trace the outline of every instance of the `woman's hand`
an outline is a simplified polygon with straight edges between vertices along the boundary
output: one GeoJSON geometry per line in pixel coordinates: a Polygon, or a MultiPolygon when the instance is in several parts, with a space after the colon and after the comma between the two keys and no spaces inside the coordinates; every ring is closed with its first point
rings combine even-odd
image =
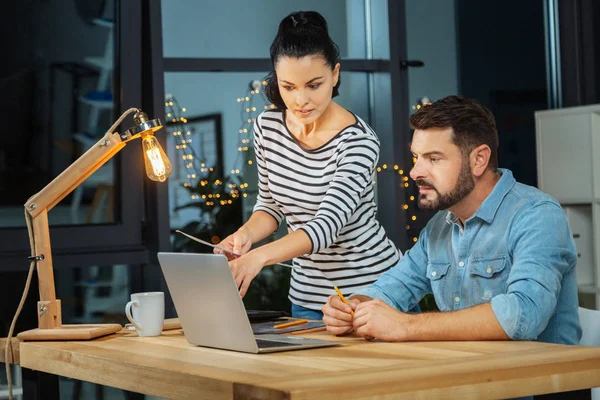
{"type": "Polygon", "coordinates": [[[219,246],[232,251],[235,255],[224,251],[215,247],[213,251],[216,254],[224,254],[230,261],[236,259],[240,256],[246,254],[250,249],[252,245],[252,242],[249,235],[247,229],[241,228],[234,233],[230,235],[220,242],[219,246]]]}
{"type": "Polygon", "coordinates": [[[261,270],[264,265],[264,261],[256,250],[255,250],[243,255],[236,259],[229,262],[230,267],[237,286],[239,288],[241,298],[245,295],[251,282],[261,270]]]}

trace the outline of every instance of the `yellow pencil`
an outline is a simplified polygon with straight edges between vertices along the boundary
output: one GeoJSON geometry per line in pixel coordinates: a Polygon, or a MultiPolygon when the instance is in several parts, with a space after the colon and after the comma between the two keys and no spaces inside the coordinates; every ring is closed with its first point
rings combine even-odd
{"type": "Polygon", "coordinates": [[[274,326],[275,329],[284,328],[297,325],[303,324],[308,322],[308,320],[304,319],[301,319],[297,320],[280,324],[274,326]]]}
{"type": "Polygon", "coordinates": [[[322,327],[312,328],[296,331],[288,333],[291,335],[297,335],[309,333],[313,333],[317,332],[326,331],[326,327],[324,326],[322,327]]]}
{"type": "MultiPolygon", "coordinates": [[[[351,306],[350,305],[341,292],[336,285],[334,288],[337,293],[339,297],[343,302],[351,307],[351,306]]],[[[354,316],[354,311],[353,313],[352,307],[350,310],[351,315],[354,316]]]]}

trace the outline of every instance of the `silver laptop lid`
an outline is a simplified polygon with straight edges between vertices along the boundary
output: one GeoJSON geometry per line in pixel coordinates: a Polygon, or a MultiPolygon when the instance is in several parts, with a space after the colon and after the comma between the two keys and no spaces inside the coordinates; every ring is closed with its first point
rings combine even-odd
{"type": "Polygon", "coordinates": [[[196,345],[254,353],[258,353],[258,347],[240,295],[233,278],[225,256],[212,254],[176,253],[158,252],[158,258],[170,292],[186,338],[191,343],[196,345]]]}

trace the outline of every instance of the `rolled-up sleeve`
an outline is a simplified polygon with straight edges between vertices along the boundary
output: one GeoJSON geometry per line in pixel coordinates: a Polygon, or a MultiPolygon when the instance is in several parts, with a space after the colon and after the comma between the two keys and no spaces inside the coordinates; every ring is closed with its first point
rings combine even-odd
{"type": "Polygon", "coordinates": [[[262,211],[272,216],[276,221],[278,225],[282,222],[284,215],[279,206],[276,204],[271,195],[269,187],[269,181],[267,167],[262,144],[262,132],[258,118],[254,124],[254,147],[256,158],[256,163],[258,175],[258,193],[256,202],[253,211],[262,211]]]}
{"type": "Polygon", "coordinates": [[[427,240],[427,227],[421,233],[417,242],[399,261],[397,265],[392,268],[385,273],[375,282],[365,289],[359,291],[355,294],[368,296],[374,299],[381,299],[398,310],[406,312],[414,308],[425,295],[432,292],[430,281],[426,278],[427,258],[426,246],[427,240]]]}
{"type": "Polygon", "coordinates": [[[513,252],[511,270],[507,283],[506,293],[494,297],[490,303],[497,319],[507,335],[514,340],[534,340],[546,327],[555,310],[561,287],[562,277],[574,267],[577,257],[571,233],[565,213],[557,204],[548,201],[537,204],[516,215],[509,236],[509,245],[513,252]]]}

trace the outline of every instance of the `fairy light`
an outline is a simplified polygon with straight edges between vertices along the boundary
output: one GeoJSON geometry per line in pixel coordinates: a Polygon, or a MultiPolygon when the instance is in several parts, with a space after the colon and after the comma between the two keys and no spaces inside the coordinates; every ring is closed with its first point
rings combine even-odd
{"type": "Polygon", "coordinates": [[[243,181],[242,177],[245,173],[256,174],[255,170],[248,173],[248,169],[253,169],[255,164],[247,155],[251,149],[253,126],[260,111],[274,109],[275,105],[270,103],[266,97],[264,88],[268,83],[264,80],[255,80],[250,83],[244,95],[237,97],[236,101],[240,107],[240,125],[238,130],[237,157],[230,169],[230,174],[227,180],[223,178],[216,178],[209,174],[215,171],[214,166],[209,165],[202,154],[198,155],[194,153],[192,130],[187,128],[188,121],[182,114],[188,110],[184,107],[180,107],[177,101],[172,95],[165,100],[165,114],[172,124],[170,124],[172,137],[175,141],[175,149],[181,158],[181,167],[184,171],[182,175],[186,181],[181,184],[189,190],[191,199],[202,201],[205,207],[222,207],[233,204],[235,200],[241,197],[248,197],[249,184],[243,181]]]}

